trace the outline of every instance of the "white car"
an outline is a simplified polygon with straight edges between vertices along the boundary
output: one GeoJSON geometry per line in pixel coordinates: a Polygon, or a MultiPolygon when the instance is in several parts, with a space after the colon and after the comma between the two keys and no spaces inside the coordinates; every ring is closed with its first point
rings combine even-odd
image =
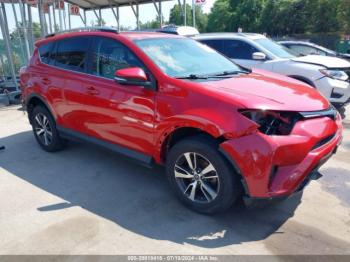
{"type": "Polygon", "coordinates": [[[320,91],[335,106],[339,108],[350,102],[350,62],[339,58],[314,55],[299,57],[294,56],[288,49],[260,34],[246,33],[212,33],[198,35],[193,38],[205,44],[222,53],[243,67],[250,68],[257,68],[285,75],[296,79],[306,83],[320,91]]]}

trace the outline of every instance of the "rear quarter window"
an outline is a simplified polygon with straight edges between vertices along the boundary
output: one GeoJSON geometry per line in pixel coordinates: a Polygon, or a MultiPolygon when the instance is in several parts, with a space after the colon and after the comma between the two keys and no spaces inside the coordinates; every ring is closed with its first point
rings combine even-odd
{"type": "Polygon", "coordinates": [[[76,37],[72,38],[58,41],[56,51],[54,57],[54,65],[61,68],[70,70],[75,71],[81,72],[85,71],[87,60],[87,53],[89,46],[89,37],[76,37]]]}
{"type": "Polygon", "coordinates": [[[50,62],[52,49],[54,45],[55,44],[51,42],[46,44],[41,45],[38,49],[40,57],[41,62],[47,64],[51,63],[50,62]]]}

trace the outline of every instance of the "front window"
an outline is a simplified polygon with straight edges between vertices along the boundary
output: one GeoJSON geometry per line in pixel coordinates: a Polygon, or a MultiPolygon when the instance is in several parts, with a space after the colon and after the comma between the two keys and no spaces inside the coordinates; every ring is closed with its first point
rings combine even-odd
{"type": "Polygon", "coordinates": [[[106,38],[102,37],[97,37],[99,38],[95,38],[95,42],[94,46],[92,50],[92,68],[91,70],[94,75],[112,79],[114,79],[115,75],[115,71],[126,68],[131,67],[142,67],[143,69],[143,64],[139,60],[129,49],[120,43],[113,39],[106,38]]]}
{"type": "Polygon", "coordinates": [[[255,40],[255,42],[268,51],[274,55],[280,58],[293,58],[295,57],[288,49],[277,43],[269,39],[265,38],[263,38],[255,40]]]}
{"type": "Polygon", "coordinates": [[[229,72],[242,71],[242,69],[227,58],[221,55],[209,47],[191,39],[183,38],[154,38],[150,39],[136,40],[135,42],[157,65],[163,72],[172,77],[182,77],[188,75],[212,75],[220,73],[229,72]]]}

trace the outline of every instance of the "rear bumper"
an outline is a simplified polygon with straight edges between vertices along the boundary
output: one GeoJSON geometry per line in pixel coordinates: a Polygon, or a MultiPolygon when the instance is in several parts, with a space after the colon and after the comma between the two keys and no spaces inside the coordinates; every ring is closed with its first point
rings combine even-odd
{"type": "Polygon", "coordinates": [[[220,145],[221,149],[230,160],[234,163],[237,170],[242,176],[246,194],[250,198],[264,199],[287,197],[303,188],[307,181],[319,167],[322,164],[330,158],[340,143],[342,138],[342,128],[340,116],[338,115],[336,121],[326,117],[306,120],[298,122],[295,126],[291,134],[287,136],[267,136],[260,133],[256,133],[226,141],[220,145]]]}

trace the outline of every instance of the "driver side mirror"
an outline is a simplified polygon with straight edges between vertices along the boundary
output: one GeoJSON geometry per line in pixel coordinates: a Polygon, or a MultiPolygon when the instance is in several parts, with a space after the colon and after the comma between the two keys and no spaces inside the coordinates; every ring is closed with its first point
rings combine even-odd
{"type": "Polygon", "coordinates": [[[115,73],[115,81],[120,84],[123,85],[131,85],[147,87],[152,87],[152,82],[148,80],[147,76],[143,69],[138,67],[129,67],[131,68],[126,68],[118,70],[115,73]]]}
{"type": "Polygon", "coordinates": [[[264,53],[260,52],[254,52],[252,55],[253,60],[266,60],[266,55],[264,53]]]}

